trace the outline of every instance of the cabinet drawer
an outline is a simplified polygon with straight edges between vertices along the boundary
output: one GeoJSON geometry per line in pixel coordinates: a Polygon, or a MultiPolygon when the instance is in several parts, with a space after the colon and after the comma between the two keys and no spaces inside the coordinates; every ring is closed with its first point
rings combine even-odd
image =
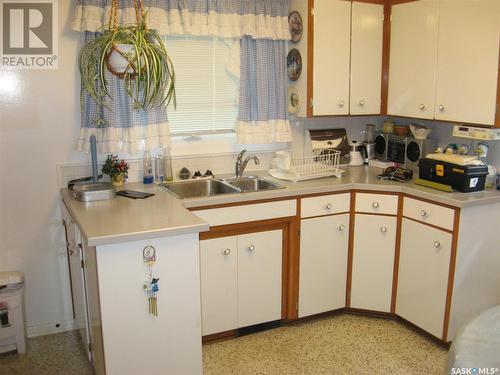
{"type": "Polygon", "coordinates": [[[347,212],[350,210],[350,193],[342,193],[338,194],[326,195],[301,199],[301,217],[303,218],[333,214],[347,212]]]}
{"type": "Polygon", "coordinates": [[[445,229],[452,230],[454,221],[454,210],[449,208],[426,202],[411,198],[405,197],[403,202],[403,216],[423,222],[441,227],[445,229]]]}
{"type": "Polygon", "coordinates": [[[398,207],[398,195],[390,195],[367,193],[356,193],[355,206],[355,212],[361,212],[383,214],[387,214],[396,215],[398,207]]]}
{"type": "Polygon", "coordinates": [[[296,200],[287,200],[274,202],[243,205],[228,207],[191,211],[196,215],[206,221],[212,226],[249,222],[276,218],[283,217],[296,216],[296,200]]]}

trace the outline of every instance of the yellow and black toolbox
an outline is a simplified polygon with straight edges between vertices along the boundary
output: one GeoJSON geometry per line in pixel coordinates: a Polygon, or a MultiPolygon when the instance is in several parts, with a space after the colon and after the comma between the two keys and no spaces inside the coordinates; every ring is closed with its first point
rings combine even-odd
{"type": "Polygon", "coordinates": [[[463,192],[468,192],[479,191],[484,189],[486,177],[488,173],[488,167],[485,165],[462,165],[426,158],[419,159],[419,177],[420,179],[429,181],[444,185],[447,185],[456,190],[463,192]]]}

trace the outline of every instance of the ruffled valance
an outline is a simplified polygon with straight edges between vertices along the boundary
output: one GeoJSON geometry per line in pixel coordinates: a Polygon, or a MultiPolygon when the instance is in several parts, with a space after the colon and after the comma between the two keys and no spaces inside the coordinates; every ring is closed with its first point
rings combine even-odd
{"type": "MultiPolygon", "coordinates": [[[[247,36],[256,39],[289,40],[290,36],[288,25],[289,0],[149,0],[145,0],[146,20],[148,27],[155,29],[162,35],[179,35],[212,36],[231,38],[240,38],[247,36]]],[[[110,1],[102,0],[80,0],[76,7],[73,22],[73,29],[80,32],[85,31],[95,32],[101,30],[108,25],[109,16],[111,8],[110,1]]],[[[122,25],[135,23],[135,11],[133,5],[133,0],[119,0],[118,19],[122,25]]]]}

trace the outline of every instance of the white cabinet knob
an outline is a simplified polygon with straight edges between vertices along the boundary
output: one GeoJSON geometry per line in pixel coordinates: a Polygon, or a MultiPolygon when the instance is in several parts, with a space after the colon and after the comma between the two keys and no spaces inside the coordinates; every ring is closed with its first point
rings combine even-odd
{"type": "Polygon", "coordinates": [[[426,105],[424,104],[420,104],[419,107],[420,110],[422,111],[426,110],[426,105]]]}
{"type": "Polygon", "coordinates": [[[343,108],[345,104],[343,100],[342,100],[338,102],[338,106],[342,108],[342,106],[343,108]]]}
{"type": "Polygon", "coordinates": [[[229,256],[231,252],[230,249],[225,249],[223,252],[223,254],[227,256],[228,254],[229,256]]]}
{"type": "Polygon", "coordinates": [[[446,111],[446,107],[443,105],[439,105],[439,111],[442,112],[446,111]]]}
{"type": "Polygon", "coordinates": [[[428,211],[422,210],[420,212],[421,217],[426,217],[428,215],[427,212],[428,211]]]}
{"type": "Polygon", "coordinates": [[[249,251],[251,252],[255,250],[255,246],[254,245],[250,245],[248,248],[249,251]]]}
{"type": "Polygon", "coordinates": [[[359,106],[362,106],[360,107],[364,106],[365,103],[364,100],[360,100],[359,102],[359,106]]]}
{"type": "Polygon", "coordinates": [[[326,204],[325,208],[328,210],[331,210],[333,206],[332,203],[327,203],[329,204],[326,204]]]}
{"type": "Polygon", "coordinates": [[[343,225],[339,225],[338,228],[339,231],[343,231],[345,228],[345,226],[343,225]]]}
{"type": "Polygon", "coordinates": [[[372,203],[372,207],[374,208],[378,208],[379,207],[379,203],[375,201],[375,202],[372,203]]]}
{"type": "Polygon", "coordinates": [[[435,249],[436,248],[440,248],[441,246],[441,245],[440,241],[435,241],[434,244],[435,249]]]}
{"type": "Polygon", "coordinates": [[[380,229],[380,230],[382,233],[386,233],[387,232],[387,228],[384,226],[383,225],[380,229]]]}

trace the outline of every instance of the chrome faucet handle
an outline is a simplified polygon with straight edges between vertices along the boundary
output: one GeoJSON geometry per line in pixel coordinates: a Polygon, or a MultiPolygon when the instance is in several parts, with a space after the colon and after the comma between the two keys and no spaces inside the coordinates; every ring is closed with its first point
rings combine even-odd
{"type": "Polygon", "coordinates": [[[248,150],[244,149],[238,154],[237,159],[237,161],[241,161],[242,160],[244,155],[247,151],[248,150]]]}

